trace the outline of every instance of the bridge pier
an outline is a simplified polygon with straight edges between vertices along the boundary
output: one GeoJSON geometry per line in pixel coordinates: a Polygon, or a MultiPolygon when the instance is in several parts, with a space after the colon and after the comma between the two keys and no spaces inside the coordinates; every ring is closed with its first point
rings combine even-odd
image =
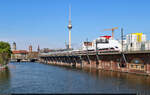
{"type": "Polygon", "coordinates": [[[65,59],[66,58],[62,57],[62,64],[60,65],[64,65],[65,63],[65,59]]]}
{"type": "Polygon", "coordinates": [[[146,64],[146,72],[149,76],[150,74],[150,64],[146,64]]]}
{"type": "Polygon", "coordinates": [[[76,63],[76,68],[82,68],[82,61],[79,56],[78,58],[77,56],[76,63]]]}
{"type": "Polygon", "coordinates": [[[57,58],[56,56],[54,64],[58,65],[57,64],[57,60],[58,62],[57,58]]]}

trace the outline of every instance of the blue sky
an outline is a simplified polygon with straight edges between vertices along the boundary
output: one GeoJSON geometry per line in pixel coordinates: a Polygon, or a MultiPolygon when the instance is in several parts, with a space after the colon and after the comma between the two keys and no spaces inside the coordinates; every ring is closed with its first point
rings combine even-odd
{"type": "Polygon", "coordinates": [[[70,3],[72,7],[71,11],[72,27],[73,25],[72,32],[72,46],[75,48],[79,48],[82,42],[88,38],[89,41],[91,41],[102,35],[111,35],[111,31],[107,31],[103,32],[101,30],[114,27],[119,27],[119,29],[115,31],[115,38],[120,40],[120,28],[123,27],[124,29],[124,33],[126,34],[138,32],[146,33],[148,39],[150,36],[150,1],[148,0],[0,0],[0,40],[4,41],[8,41],[11,45],[14,40],[17,44],[17,49],[28,49],[28,45],[33,45],[33,49],[36,50],[38,45],[42,48],[65,48],[65,41],[68,42],[68,31],[67,26],[68,24],[69,6],[70,3]]]}

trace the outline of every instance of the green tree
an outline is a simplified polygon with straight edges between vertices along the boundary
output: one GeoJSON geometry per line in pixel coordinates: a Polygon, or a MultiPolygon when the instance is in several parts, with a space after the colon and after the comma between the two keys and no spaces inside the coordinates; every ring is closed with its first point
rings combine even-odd
{"type": "Polygon", "coordinates": [[[9,59],[11,56],[11,52],[12,54],[10,44],[6,42],[0,41],[0,63],[1,65],[8,64],[9,59]]]}

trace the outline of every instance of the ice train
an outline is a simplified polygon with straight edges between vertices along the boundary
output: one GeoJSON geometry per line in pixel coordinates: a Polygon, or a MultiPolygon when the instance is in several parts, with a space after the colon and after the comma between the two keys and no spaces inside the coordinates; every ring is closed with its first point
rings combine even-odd
{"type": "Polygon", "coordinates": [[[94,42],[84,42],[82,45],[82,50],[84,51],[88,50],[89,51],[95,51],[96,49],[100,51],[120,51],[121,49],[121,45],[119,41],[117,40],[111,38],[113,37],[109,36],[101,36],[95,40],[92,41],[94,42]]]}

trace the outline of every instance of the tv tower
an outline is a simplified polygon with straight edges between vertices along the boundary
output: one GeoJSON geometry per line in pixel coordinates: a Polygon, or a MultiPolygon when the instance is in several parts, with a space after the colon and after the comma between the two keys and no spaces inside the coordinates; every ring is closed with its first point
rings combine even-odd
{"type": "Polygon", "coordinates": [[[69,31],[69,49],[71,49],[71,31],[72,27],[71,20],[71,5],[69,5],[69,23],[68,27],[69,31]]]}

